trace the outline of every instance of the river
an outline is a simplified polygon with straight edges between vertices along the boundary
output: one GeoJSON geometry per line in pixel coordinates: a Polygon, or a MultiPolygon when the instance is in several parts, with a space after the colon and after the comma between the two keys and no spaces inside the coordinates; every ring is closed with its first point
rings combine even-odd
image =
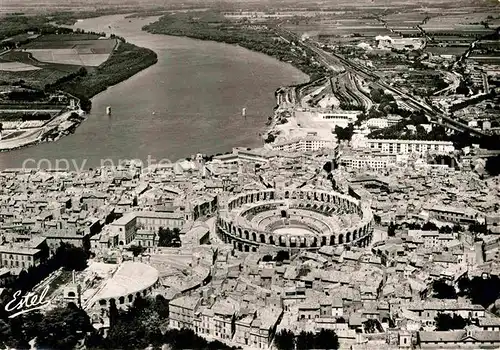
{"type": "MultiPolygon", "coordinates": [[[[122,14],[83,20],[77,23],[75,27],[98,32],[112,32],[139,46],[150,48],[158,54],[158,63],[97,95],[92,100],[92,110],[87,119],[73,134],[56,141],[0,154],[0,169],[21,167],[24,163],[31,167],[37,164],[45,168],[56,167],[57,160],[65,159],[70,164],[86,168],[99,166],[107,159],[116,162],[123,159],[155,160],[164,159],[177,160],[197,153],[212,154],[230,151],[234,146],[256,147],[262,144],[259,134],[265,131],[265,121],[272,115],[275,104],[274,92],[278,87],[307,81],[307,76],[292,66],[278,61],[273,58],[237,46],[185,38],[150,34],[141,30],[142,26],[155,19],[125,19],[122,14]],[[112,116],[106,116],[106,106],[112,106],[112,116]],[[242,117],[242,107],[246,107],[246,118],[242,117]]],[[[59,166],[67,164],[60,160],[59,166]]]]}

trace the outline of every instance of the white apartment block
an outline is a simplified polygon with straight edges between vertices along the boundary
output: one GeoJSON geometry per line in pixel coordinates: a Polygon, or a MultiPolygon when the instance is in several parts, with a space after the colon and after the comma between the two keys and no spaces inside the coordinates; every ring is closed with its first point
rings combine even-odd
{"type": "Polygon", "coordinates": [[[336,126],[342,127],[344,128],[356,121],[358,117],[361,113],[361,111],[331,111],[333,112],[320,113],[318,115],[321,120],[330,122],[336,126]]]}
{"type": "Polygon", "coordinates": [[[366,121],[366,125],[370,128],[386,128],[389,126],[389,122],[388,121],[386,118],[371,118],[366,121]]]}
{"type": "Polygon", "coordinates": [[[384,153],[393,154],[407,154],[412,153],[425,154],[429,152],[432,152],[440,154],[448,154],[454,151],[455,149],[451,141],[432,141],[410,140],[396,140],[374,139],[367,139],[363,142],[366,148],[384,153]]]}
{"type": "Polygon", "coordinates": [[[397,160],[396,155],[390,154],[353,154],[351,155],[344,155],[340,157],[340,164],[348,169],[384,169],[391,166],[396,164],[397,160]]]}
{"type": "Polygon", "coordinates": [[[280,142],[272,145],[273,150],[289,152],[305,152],[310,151],[312,152],[327,148],[331,149],[335,148],[335,142],[332,140],[328,140],[322,139],[315,137],[306,137],[304,138],[298,139],[280,142]]]}

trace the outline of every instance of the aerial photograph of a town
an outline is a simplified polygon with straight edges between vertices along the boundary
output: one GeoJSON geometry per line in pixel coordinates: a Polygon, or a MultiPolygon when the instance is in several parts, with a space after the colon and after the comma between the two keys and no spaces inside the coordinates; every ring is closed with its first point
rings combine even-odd
{"type": "Polygon", "coordinates": [[[500,0],[0,0],[0,349],[297,350],[500,349],[500,0]]]}

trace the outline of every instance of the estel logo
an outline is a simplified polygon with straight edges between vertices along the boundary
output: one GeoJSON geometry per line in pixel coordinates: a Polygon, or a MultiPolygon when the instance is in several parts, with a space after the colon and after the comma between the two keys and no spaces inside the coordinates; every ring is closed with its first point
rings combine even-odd
{"type": "MultiPolygon", "coordinates": [[[[5,309],[8,312],[15,312],[9,316],[9,318],[13,318],[17,316],[34,310],[41,309],[49,305],[50,301],[43,301],[48,292],[49,286],[46,286],[40,295],[34,292],[29,292],[22,296],[21,295],[21,291],[16,291],[13,296],[13,299],[6,304],[5,309]]],[[[0,290],[0,296],[2,291],[4,290],[0,290]]]]}

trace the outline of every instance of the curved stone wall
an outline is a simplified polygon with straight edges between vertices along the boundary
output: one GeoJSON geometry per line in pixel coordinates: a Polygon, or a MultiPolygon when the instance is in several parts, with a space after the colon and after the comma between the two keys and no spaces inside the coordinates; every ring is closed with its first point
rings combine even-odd
{"type": "Polygon", "coordinates": [[[315,190],[287,189],[279,191],[274,189],[262,190],[264,191],[242,193],[229,199],[226,206],[219,211],[218,226],[220,236],[227,243],[233,244],[236,249],[243,251],[256,251],[261,246],[296,249],[318,249],[322,246],[333,246],[345,244],[361,246],[365,246],[371,241],[373,225],[373,215],[368,205],[359,201],[352,197],[335,192],[315,190]],[[330,215],[334,217],[337,213],[350,214],[356,214],[359,218],[358,222],[348,227],[333,227],[327,222],[330,215]],[[276,227],[289,227],[306,225],[311,230],[310,234],[286,234],[273,232],[276,227]],[[282,217],[276,215],[282,207],[286,207],[286,217],[282,217]],[[276,216],[276,220],[267,222],[267,211],[276,216]],[[268,225],[261,225],[262,221],[268,225]],[[280,225],[280,219],[284,224],[280,225]]]}

